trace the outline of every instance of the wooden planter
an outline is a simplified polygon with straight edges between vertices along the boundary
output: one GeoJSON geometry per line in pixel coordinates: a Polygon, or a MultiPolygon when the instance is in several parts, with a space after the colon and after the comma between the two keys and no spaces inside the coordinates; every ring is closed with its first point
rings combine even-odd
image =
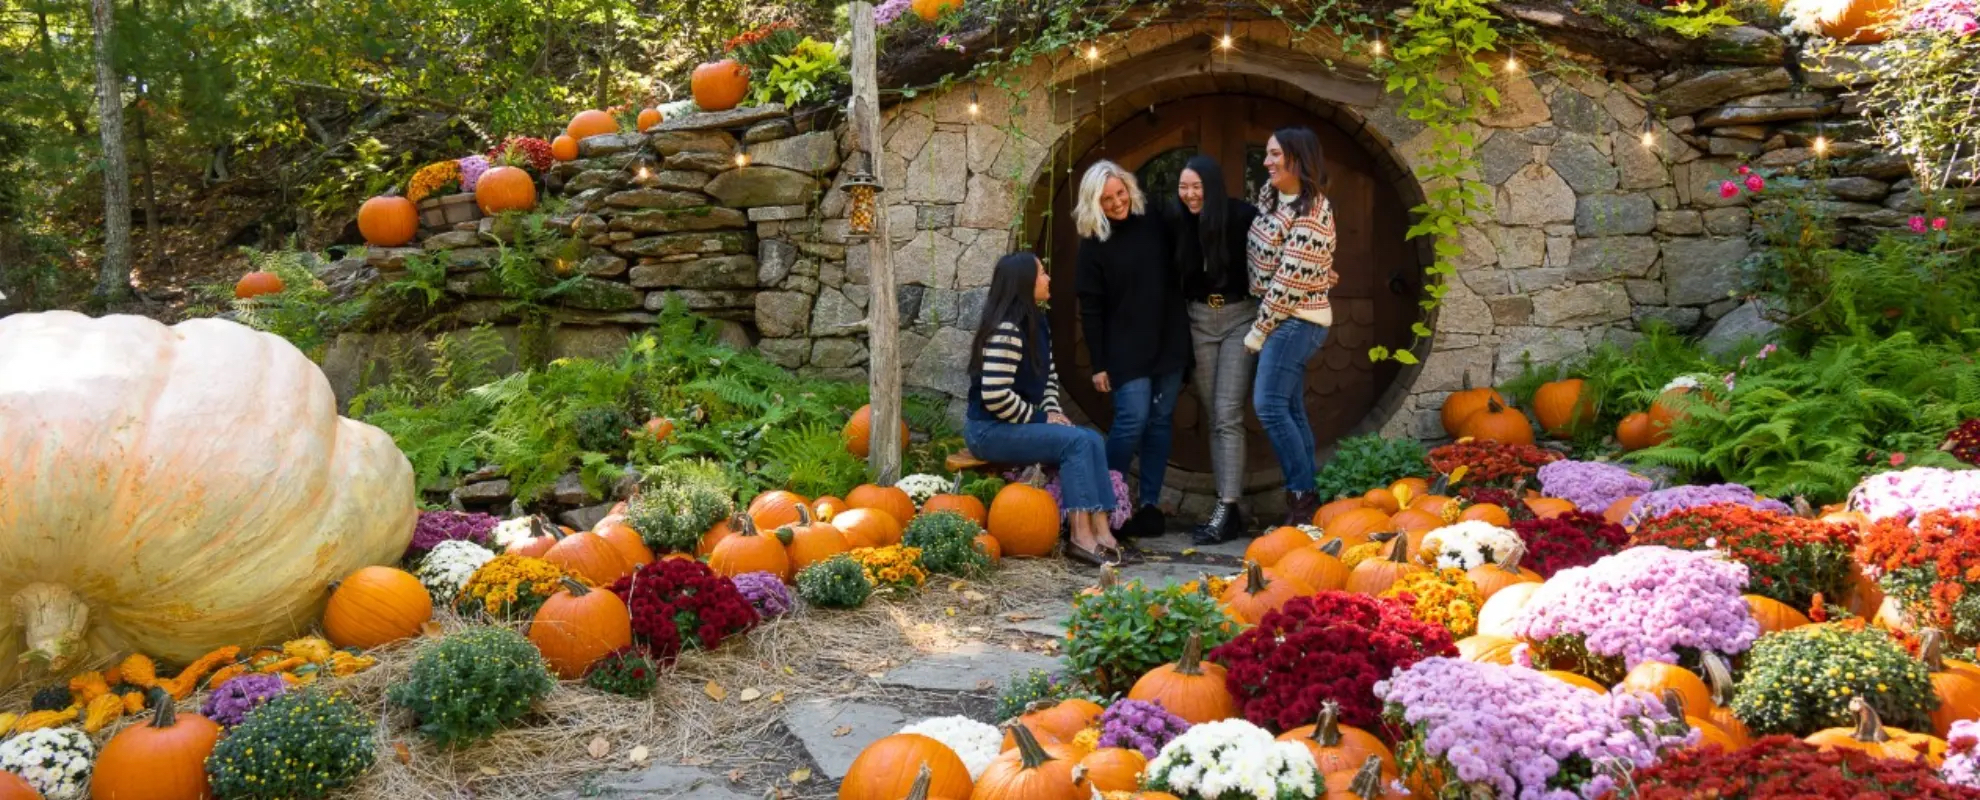
{"type": "Polygon", "coordinates": [[[476,221],[483,216],[478,207],[473,193],[459,193],[426,198],[417,204],[421,225],[428,228],[439,229],[450,228],[460,223],[476,221]]]}

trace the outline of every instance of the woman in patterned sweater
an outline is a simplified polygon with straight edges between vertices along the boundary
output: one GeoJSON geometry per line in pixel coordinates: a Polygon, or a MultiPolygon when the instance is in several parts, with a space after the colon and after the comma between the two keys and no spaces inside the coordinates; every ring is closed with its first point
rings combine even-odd
{"type": "Polygon", "coordinates": [[[1336,243],[1332,205],[1320,191],[1326,180],[1321,144],[1312,129],[1297,127],[1278,130],[1268,142],[1264,164],[1270,181],[1259,194],[1259,215],[1251,226],[1247,246],[1252,292],[1262,299],[1258,315],[1243,343],[1259,357],[1253,388],[1253,405],[1279,460],[1288,491],[1285,525],[1308,523],[1320,504],[1316,495],[1316,444],[1304,403],[1306,365],[1322,346],[1333,321],[1327,292],[1339,281],[1332,262],[1336,243]]]}
{"type": "Polygon", "coordinates": [[[1045,463],[1058,465],[1063,509],[1071,516],[1072,537],[1067,556],[1097,566],[1109,552],[1117,560],[1120,556],[1118,544],[1111,534],[1107,518],[1115,501],[1103,441],[1096,431],[1074,426],[1061,410],[1048,321],[1038,306],[1050,298],[1050,277],[1033,253],[1019,252],[1002,257],[993,272],[969,365],[971,389],[964,434],[969,451],[986,461],[1019,464],[1045,463]]]}

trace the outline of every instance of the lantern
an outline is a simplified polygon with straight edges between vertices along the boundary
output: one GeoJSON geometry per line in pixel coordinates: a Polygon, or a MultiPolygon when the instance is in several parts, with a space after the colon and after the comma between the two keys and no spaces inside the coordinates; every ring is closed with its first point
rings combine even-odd
{"type": "Polygon", "coordinates": [[[877,213],[877,195],[883,188],[870,174],[863,171],[855,171],[848,177],[843,186],[848,198],[849,233],[854,236],[869,237],[875,233],[877,213]]]}

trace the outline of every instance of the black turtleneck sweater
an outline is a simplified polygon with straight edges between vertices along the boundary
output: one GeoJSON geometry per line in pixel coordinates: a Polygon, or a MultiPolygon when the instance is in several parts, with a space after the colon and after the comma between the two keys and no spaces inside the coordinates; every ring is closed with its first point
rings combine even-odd
{"type": "Polygon", "coordinates": [[[1219,270],[1206,265],[1198,228],[1200,218],[1178,202],[1171,205],[1170,212],[1175,220],[1172,226],[1176,241],[1175,254],[1184,299],[1191,302],[1206,302],[1211,294],[1221,294],[1226,302],[1238,302],[1250,296],[1246,250],[1248,232],[1259,211],[1249,203],[1235,198],[1228,198],[1221,248],[1225,261],[1219,270]]]}
{"type": "Polygon", "coordinates": [[[1183,370],[1188,366],[1190,347],[1187,316],[1174,266],[1170,234],[1158,214],[1141,214],[1113,223],[1109,240],[1081,239],[1077,257],[1076,285],[1082,325],[1094,372],[1107,372],[1114,387],[1139,378],[1183,370]]]}

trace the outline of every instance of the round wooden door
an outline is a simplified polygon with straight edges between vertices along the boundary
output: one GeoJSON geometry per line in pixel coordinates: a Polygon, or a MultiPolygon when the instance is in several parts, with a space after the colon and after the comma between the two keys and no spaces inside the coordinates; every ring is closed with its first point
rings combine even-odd
{"type": "MultiPolygon", "coordinates": [[[[1039,252],[1049,254],[1054,276],[1051,319],[1062,385],[1076,409],[1104,429],[1112,422],[1111,398],[1091,386],[1091,361],[1083,343],[1073,271],[1079,240],[1070,221],[1079,178],[1093,162],[1107,158],[1136,173],[1152,208],[1174,199],[1176,180],[1186,159],[1201,152],[1224,164],[1227,189],[1234,197],[1253,198],[1266,179],[1263,167],[1264,145],[1275,129],[1301,124],[1314,130],[1321,140],[1329,179],[1325,192],[1334,205],[1338,241],[1334,264],[1341,280],[1331,293],[1335,324],[1321,352],[1309,364],[1305,401],[1317,442],[1324,448],[1350,431],[1365,418],[1401,369],[1395,362],[1371,363],[1367,354],[1371,346],[1406,346],[1417,314],[1416,295],[1422,276],[1413,245],[1406,242],[1407,208],[1393,186],[1380,175],[1379,161],[1353,138],[1326,119],[1277,99],[1213,94],[1162,104],[1113,126],[1101,142],[1076,162],[1069,178],[1057,188],[1053,212],[1056,222],[1041,237],[1039,252]]],[[[1205,474],[1211,470],[1208,419],[1193,385],[1186,383],[1176,414],[1172,467],[1205,474]]],[[[1278,484],[1275,456],[1247,402],[1247,475],[1269,475],[1247,491],[1278,484]]]]}

